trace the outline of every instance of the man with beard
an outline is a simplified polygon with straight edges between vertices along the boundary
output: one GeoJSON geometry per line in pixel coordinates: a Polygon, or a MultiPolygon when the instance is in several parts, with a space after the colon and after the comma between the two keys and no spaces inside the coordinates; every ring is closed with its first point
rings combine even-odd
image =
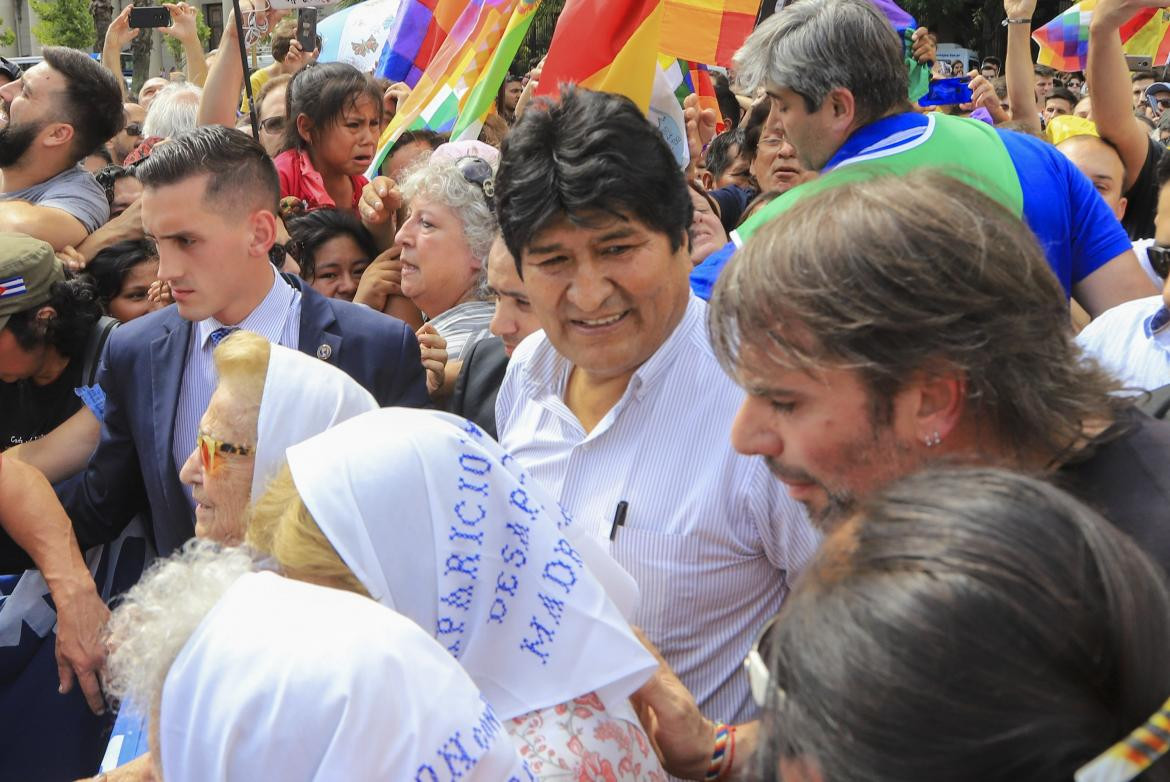
{"type": "Polygon", "coordinates": [[[20,79],[0,87],[0,97],[5,105],[7,125],[0,130],[0,231],[28,234],[52,244],[55,250],[77,245],[109,218],[109,205],[101,187],[78,163],[118,133],[125,122],[121,94],[117,81],[95,61],[78,51],[61,47],[49,47],[43,50],[44,61],[25,72],[20,79]]]}
{"type": "MultiPolygon", "coordinates": [[[[988,465],[1044,476],[1097,510],[1170,571],[1170,425],[1143,415],[1115,393],[1120,385],[1093,361],[1083,359],[1069,328],[1062,290],[1028,227],[988,196],[942,174],[923,170],[844,184],[804,200],[759,230],[721,276],[712,297],[710,327],[719,362],[748,393],[730,435],[738,452],[764,457],[773,473],[825,532],[848,520],[857,503],[901,477],[939,463],[988,465]]],[[[702,779],[712,758],[715,731],[677,680],[664,669],[637,696],[643,714],[652,709],[660,728],[655,738],[667,758],[666,769],[685,779],[702,779]]],[[[756,724],[738,725],[735,758],[720,779],[740,780],[752,754],[756,724]]]]}

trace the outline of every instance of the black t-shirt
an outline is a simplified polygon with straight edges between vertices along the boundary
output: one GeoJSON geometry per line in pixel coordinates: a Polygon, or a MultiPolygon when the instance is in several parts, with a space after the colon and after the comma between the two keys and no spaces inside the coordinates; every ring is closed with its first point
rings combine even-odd
{"type": "Polygon", "coordinates": [[[1160,144],[1150,139],[1146,161],[1132,187],[1125,194],[1128,201],[1122,224],[1132,241],[1155,237],[1154,218],[1156,213],[1159,190],[1156,173],[1157,166],[1162,156],[1168,150],[1160,144]]]}
{"type": "Polygon", "coordinates": [[[52,383],[42,386],[37,385],[30,380],[22,380],[12,383],[0,383],[0,443],[0,451],[43,436],[55,428],[79,410],[83,403],[73,390],[80,385],[84,362],[79,357],[71,360],[59,377],[52,383]]]}
{"type": "Polygon", "coordinates": [[[1123,427],[1124,434],[1097,447],[1087,459],[1067,465],[1060,470],[1056,483],[1098,511],[1116,527],[1127,534],[1166,571],[1170,574],[1170,422],[1153,419],[1136,410],[1125,413],[1116,426],[1123,427]]]}

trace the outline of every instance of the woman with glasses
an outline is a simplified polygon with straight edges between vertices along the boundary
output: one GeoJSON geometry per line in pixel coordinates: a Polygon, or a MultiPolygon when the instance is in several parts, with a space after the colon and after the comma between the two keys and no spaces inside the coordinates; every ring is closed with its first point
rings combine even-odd
{"type": "Polygon", "coordinates": [[[380,134],[382,114],[382,95],[373,81],[366,75],[343,63],[326,63],[303,68],[288,84],[288,111],[281,151],[274,160],[280,178],[282,199],[299,199],[305,211],[329,207],[356,211],[366,179],[364,173],[372,162],[380,134]]]}
{"type": "Polygon", "coordinates": [[[281,75],[269,79],[256,95],[258,129],[260,142],[271,157],[275,157],[281,152],[287,118],[286,111],[286,102],[287,88],[292,79],[291,75],[281,75]]]}
{"type": "Polygon", "coordinates": [[[494,177],[499,151],[483,143],[470,141],[442,144],[424,163],[409,171],[400,189],[409,212],[394,239],[401,248],[401,290],[424,314],[433,328],[446,339],[449,362],[459,362],[465,350],[477,341],[490,336],[489,325],[495,309],[488,296],[485,261],[498,229],[494,213],[494,177]]]}
{"type": "Polygon", "coordinates": [[[767,777],[793,782],[987,782],[995,780],[1063,780],[1087,782],[1170,779],[1170,762],[1163,761],[1170,724],[1170,595],[1162,571],[1130,539],[1090,509],[1048,483],[990,468],[924,472],[898,483],[868,503],[828,539],[747,661],[755,696],[765,704],[761,766],[767,777]]]}

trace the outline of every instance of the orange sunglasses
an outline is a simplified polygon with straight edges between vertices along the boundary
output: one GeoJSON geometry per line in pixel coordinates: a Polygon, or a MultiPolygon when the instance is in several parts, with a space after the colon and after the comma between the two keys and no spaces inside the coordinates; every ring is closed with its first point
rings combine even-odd
{"type": "Polygon", "coordinates": [[[197,435],[197,441],[202,465],[204,472],[212,472],[217,464],[217,455],[224,454],[243,456],[250,455],[254,450],[252,446],[234,444],[220,440],[200,430],[197,435]]]}

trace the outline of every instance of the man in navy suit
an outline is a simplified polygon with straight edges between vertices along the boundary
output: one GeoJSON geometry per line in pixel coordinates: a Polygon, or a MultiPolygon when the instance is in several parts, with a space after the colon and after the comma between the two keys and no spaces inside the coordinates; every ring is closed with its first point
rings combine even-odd
{"type": "Polygon", "coordinates": [[[141,208],[145,233],[159,245],[159,279],[169,284],[176,305],[136,320],[115,331],[107,345],[98,379],[107,399],[100,442],[84,473],[59,487],[59,495],[72,520],[82,548],[114,539],[138,510],[149,510],[158,555],[166,556],[194,535],[193,501],[178,479],[179,469],[195,445],[198,423],[216,383],[210,351],[229,332],[242,327],[336,365],[368,389],[381,405],[424,406],[429,402],[416,337],[403,322],[353,303],[325,298],[296,278],[279,274],[267,258],[277,236],[278,177],[263,148],[244,133],[209,125],[157,147],[136,174],[144,186],[141,208]]]}

